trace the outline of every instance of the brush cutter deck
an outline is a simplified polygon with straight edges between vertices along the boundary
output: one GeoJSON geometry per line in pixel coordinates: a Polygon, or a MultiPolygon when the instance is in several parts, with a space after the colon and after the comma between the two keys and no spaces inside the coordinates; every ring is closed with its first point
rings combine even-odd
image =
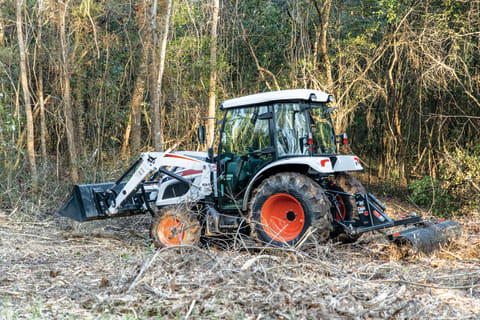
{"type": "Polygon", "coordinates": [[[386,207],[376,198],[371,193],[363,194],[351,194],[341,193],[350,196],[355,197],[359,216],[352,221],[339,220],[335,221],[338,227],[342,228],[347,234],[356,235],[372,231],[386,229],[401,226],[406,226],[413,225],[414,227],[390,234],[386,237],[391,241],[400,246],[404,245],[412,248],[417,252],[429,253],[436,249],[440,246],[447,243],[451,240],[458,237],[461,231],[461,227],[459,223],[452,220],[429,221],[425,221],[414,213],[408,217],[397,220],[393,220],[384,213],[386,207]]]}
{"type": "Polygon", "coordinates": [[[451,240],[457,238],[461,230],[459,223],[451,220],[446,220],[435,224],[423,223],[423,227],[412,228],[391,234],[388,236],[389,240],[400,246],[405,246],[414,248],[417,251],[421,251],[425,253],[430,253],[442,245],[447,243],[451,240]]]}

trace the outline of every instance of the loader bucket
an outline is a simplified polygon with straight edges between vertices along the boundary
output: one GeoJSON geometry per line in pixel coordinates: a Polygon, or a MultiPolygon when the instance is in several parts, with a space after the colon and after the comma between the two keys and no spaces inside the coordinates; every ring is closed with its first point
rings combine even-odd
{"type": "Polygon", "coordinates": [[[80,185],[75,185],[70,196],[63,206],[60,209],[58,213],[61,216],[67,217],[79,222],[108,218],[100,206],[98,199],[98,195],[104,194],[110,188],[115,185],[112,181],[111,183],[88,184],[80,185]]]}
{"type": "Polygon", "coordinates": [[[393,234],[392,240],[399,246],[405,245],[411,247],[414,252],[419,252],[430,253],[436,249],[438,249],[440,245],[448,243],[449,241],[458,237],[461,231],[461,227],[459,223],[452,220],[448,220],[442,222],[421,228],[413,228],[393,234]]]}

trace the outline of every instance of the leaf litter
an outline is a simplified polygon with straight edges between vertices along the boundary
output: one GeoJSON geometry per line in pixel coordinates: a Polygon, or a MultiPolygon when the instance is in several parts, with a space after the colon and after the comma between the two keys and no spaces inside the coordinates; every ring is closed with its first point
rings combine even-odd
{"type": "Polygon", "coordinates": [[[23,216],[6,216],[0,212],[0,319],[259,319],[478,319],[480,314],[480,218],[478,213],[458,219],[464,228],[464,236],[428,256],[420,254],[405,257],[401,250],[388,243],[382,234],[367,234],[354,244],[329,243],[322,245],[309,243],[299,250],[294,248],[278,249],[255,247],[250,239],[221,239],[204,241],[200,247],[188,246],[155,250],[148,239],[148,229],[151,219],[145,215],[85,223],[72,230],[69,220],[51,215],[23,216]]]}

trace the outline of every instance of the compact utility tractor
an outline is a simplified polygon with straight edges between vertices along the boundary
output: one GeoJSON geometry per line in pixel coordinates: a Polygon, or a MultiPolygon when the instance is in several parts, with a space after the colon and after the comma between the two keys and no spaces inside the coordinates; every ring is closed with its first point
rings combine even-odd
{"type": "MultiPolygon", "coordinates": [[[[428,252],[460,232],[460,225],[452,220],[437,222],[426,221],[414,214],[395,221],[385,214],[385,206],[374,196],[366,191],[362,184],[346,172],[363,170],[360,160],[356,155],[337,155],[337,145],[347,146],[347,134],[335,135],[330,116],[335,107],[329,107],[334,97],[318,90],[299,89],[261,93],[224,101],[219,108],[224,112],[217,155],[210,147],[207,152],[145,152],[116,182],[82,185],[75,185],[71,196],[58,213],[80,222],[136,214],[150,213],[153,217],[150,233],[155,245],[160,247],[184,244],[195,244],[203,237],[239,233],[251,235],[259,243],[275,246],[298,246],[306,241],[324,242],[332,238],[353,242],[366,232],[401,226],[410,226],[389,235],[391,241],[428,252]]],[[[199,126],[199,139],[204,142],[205,127],[199,126]]]]}

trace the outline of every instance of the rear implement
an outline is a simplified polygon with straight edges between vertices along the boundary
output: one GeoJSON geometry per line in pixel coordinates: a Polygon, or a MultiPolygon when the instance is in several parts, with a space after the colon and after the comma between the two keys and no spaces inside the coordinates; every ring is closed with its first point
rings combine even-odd
{"type": "Polygon", "coordinates": [[[426,221],[414,213],[407,217],[397,220],[393,220],[385,214],[386,207],[374,196],[370,193],[353,195],[351,194],[341,193],[344,195],[355,198],[358,211],[358,217],[351,221],[342,220],[341,215],[337,213],[336,227],[341,228],[344,233],[356,236],[367,232],[387,229],[397,227],[412,227],[388,235],[387,239],[400,246],[405,246],[412,249],[413,252],[418,252],[429,253],[448,243],[452,240],[458,238],[462,230],[459,223],[452,220],[426,221]]]}
{"type": "Polygon", "coordinates": [[[433,224],[424,222],[421,226],[405,230],[389,235],[389,239],[399,246],[405,246],[413,249],[414,252],[430,253],[437,249],[441,246],[446,244],[450,241],[459,237],[462,229],[458,222],[451,220],[446,220],[433,224]]]}

